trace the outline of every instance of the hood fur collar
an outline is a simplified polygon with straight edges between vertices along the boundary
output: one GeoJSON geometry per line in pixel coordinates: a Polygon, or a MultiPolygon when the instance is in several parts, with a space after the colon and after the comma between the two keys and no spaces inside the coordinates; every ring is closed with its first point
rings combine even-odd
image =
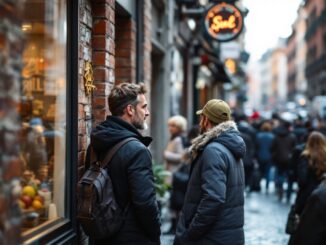
{"type": "Polygon", "coordinates": [[[199,150],[203,148],[209,141],[215,138],[218,138],[220,134],[231,129],[237,129],[236,123],[233,121],[228,121],[221,123],[214,127],[209,130],[203,134],[200,135],[192,140],[192,144],[189,150],[193,158],[194,159],[198,154],[199,150]]]}

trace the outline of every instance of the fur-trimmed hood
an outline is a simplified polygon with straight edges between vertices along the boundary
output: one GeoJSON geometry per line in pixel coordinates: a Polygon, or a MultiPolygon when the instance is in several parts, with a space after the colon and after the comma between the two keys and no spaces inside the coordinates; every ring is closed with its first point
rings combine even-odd
{"type": "Polygon", "coordinates": [[[193,160],[197,156],[200,151],[202,151],[207,144],[212,141],[215,141],[220,143],[230,150],[234,156],[238,159],[244,157],[246,151],[246,147],[244,141],[240,135],[239,131],[238,131],[236,123],[232,121],[228,121],[219,124],[203,134],[199,135],[199,136],[192,140],[192,144],[190,148],[191,156],[192,154],[193,160]]]}

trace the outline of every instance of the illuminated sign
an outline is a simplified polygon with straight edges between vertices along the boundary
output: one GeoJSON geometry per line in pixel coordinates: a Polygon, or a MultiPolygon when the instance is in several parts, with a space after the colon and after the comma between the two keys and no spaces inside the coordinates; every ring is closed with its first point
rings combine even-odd
{"type": "Polygon", "coordinates": [[[228,70],[231,74],[235,74],[237,69],[236,68],[236,64],[235,60],[228,58],[230,59],[226,59],[224,63],[228,70]]]}
{"type": "Polygon", "coordinates": [[[210,36],[218,41],[223,42],[229,41],[235,39],[241,32],[243,28],[243,17],[240,10],[236,7],[234,5],[223,2],[213,6],[207,11],[205,18],[205,26],[206,30],[210,36]]]}

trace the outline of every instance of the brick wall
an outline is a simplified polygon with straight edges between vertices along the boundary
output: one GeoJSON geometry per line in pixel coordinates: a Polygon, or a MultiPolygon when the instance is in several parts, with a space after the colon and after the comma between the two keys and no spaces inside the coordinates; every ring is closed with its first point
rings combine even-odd
{"type": "Polygon", "coordinates": [[[15,204],[19,194],[19,186],[18,177],[21,176],[21,163],[19,160],[19,149],[18,147],[20,124],[18,117],[18,110],[20,95],[20,89],[22,62],[21,56],[23,49],[23,34],[21,30],[21,23],[20,21],[21,11],[20,7],[24,4],[22,0],[4,0],[0,6],[1,17],[0,26],[0,78],[1,76],[0,88],[0,171],[0,244],[19,244],[20,234],[20,212],[18,206],[15,204]]]}
{"type": "Polygon", "coordinates": [[[92,28],[93,22],[92,15],[91,0],[80,0],[79,5],[80,9],[79,10],[80,14],[79,19],[79,78],[78,85],[79,83],[78,96],[78,161],[78,165],[81,166],[84,164],[84,158],[87,145],[89,140],[89,136],[92,125],[91,106],[92,101],[91,97],[86,97],[83,76],[85,61],[92,61],[92,50],[91,46],[92,42],[92,28]]]}
{"type": "Polygon", "coordinates": [[[115,0],[92,0],[93,27],[92,40],[93,55],[92,62],[93,60],[94,78],[97,89],[93,95],[92,110],[95,124],[104,120],[109,112],[107,98],[114,83],[115,79],[114,73],[115,61],[115,45],[114,41],[115,37],[115,0]]]}
{"type": "Polygon", "coordinates": [[[116,20],[116,26],[119,28],[116,28],[116,49],[115,63],[116,65],[115,69],[116,84],[124,82],[135,83],[136,79],[136,36],[136,23],[133,19],[129,18],[125,18],[117,17],[116,20]]]}
{"type": "Polygon", "coordinates": [[[78,114],[78,156],[79,166],[84,165],[85,152],[90,140],[90,133],[93,126],[104,120],[109,113],[107,99],[115,80],[114,71],[115,57],[115,45],[114,41],[115,35],[115,0],[80,0],[79,33],[79,75],[78,106],[79,113],[78,114]],[[84,71],[85,61],[91,61],[93,66],[94,82],[96,89],[91,96],[86,96],[85,91],[83,75],[84,71]]]}

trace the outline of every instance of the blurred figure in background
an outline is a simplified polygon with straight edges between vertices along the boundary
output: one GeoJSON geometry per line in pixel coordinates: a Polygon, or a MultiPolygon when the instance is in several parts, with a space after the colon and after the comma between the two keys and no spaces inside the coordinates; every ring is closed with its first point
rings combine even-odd
{"type": "Polygon", "coordinates": [[[266,187],[266,193],[268,193],[269,185],[271,178],[272,156],[271,150],[273,141],[274,139],[274,134],[270,131],[272,131],[272,127],[270,123],[268,122],[264,122],[261,127],[259,132],[256,137],[256,154],[262,176],[265,178],[266,182],[265,189],[266,187]]]}
{"type": "Polygon", "coordinates": [[[248,191],[251,191],[253,182],[252,176],[254,169],[254,161],[256,152],[255,145],[256,130],[248,123],[247,118],[244,114],[238,116],[237,120],[238,129],[245,143],[246,147],[246,152],[243,161],[245,173],[245,185],[247,189],[248,187],[248,191]]]}
{"type": "MultiPolygon", "coordinates": [[[[183,116],[177,115],[168,119],[168,128],[170,135],[170,139],[168,143],[164,152],[164,158],[166,166],[166,169],[172,173],[174,173],[177,169],[180,164],[181,164],[183,155],[185,151],[186,143],[185,133],[187,129],[187,122],[186,120],[183,116]]],[[[171,178],[166,181],[170,184],[171,184],[171,178]]]]}
{"type": "Polygon", "coordinates": [[[309,137],[306,145],[298,164],[298,168],[297,173],[299,189],[297,197],[295,203],[296,209],[296,213],[300,216],[306,204],[308,198],[314,189],[319,185],[321,181],[321,177],[326,171],[326,141],[324,135],[317,131],[311,133],[309,137]]]}
{"type": "MultiPolygon", "coordinates": [[[[186,140],[185,133],[187,129],[187,121],[183,116],[177,115],[168,119],[168,128],[170,135],[170,139],[168,143],[164,152],[164,158],[166,166],[166,170],[171,171],[171,177],[166,178],[166,182],[172,186],[172,177],[175,173],[180,167],[183,161],[183,157],[185,153],[186,144],[186,140]]],[[[168,233],[174,233],[176,228],[177,218],[177,210],[171,204],[171,198],[170,201],[170,205],[171,213],[170,211],[171,219],[171,227],[168,233]]]]}
{"type": "Polygon", "coordinates": [[[172,174],[172,186],[170,202],[170,207],[176,215],[176,219],[172,220],[172,224],[171,229],[168,233],[175,233],[175,223],[178,219],[179,215],[183,205],[189,177],[191,157],[188,148],[191,144],[191,140],[195,138],[199,135],[199,128],[197,124],[191,128],[188,132],[185,146],[186,148],[182,161],[182,162],[176,171],[172,174]]]}
{"type": "MultiPolygon", "coordinates": [[[[276,190],[278,195],[279,200],[281,201],[283,197],[283,184],[286,179],[288,179],[288,173],[289,167],[291,163],[292,158],[292,154],[296,143],[294,135],[290,132],[290,128],[291,124],[288,122],[282,122],[275,130],[276,135],[273,141],[272,146],[272,158],[274,163],[276,167],[277,173],[275,182],[276,186],[276,190]]],[[[292,184],[288,181],[287,196],[287,201],[290,201],[290,197],[292,192],[292,184]]]]}
{"type": "Polygon", "coordinates": [[[299,225],[295,234],[290,237],[289,245],[322,245],[326,244],[326,174],[323,175],[323,181],[315,191],[311,195],[303,212],[299,225]]]}
{"type": "Polygon", "coordinates": [[[313,132],[309,137],[306,147],[303,153],[303,157],[298,172],[299,192],[295,203],[296,213],[299,214],[299,224],[297,229],[294,234],[292,234],[289,241],[289,245],[319,245],[326,244],[326,141],[324,136],[318,132],[313,132]]]}

